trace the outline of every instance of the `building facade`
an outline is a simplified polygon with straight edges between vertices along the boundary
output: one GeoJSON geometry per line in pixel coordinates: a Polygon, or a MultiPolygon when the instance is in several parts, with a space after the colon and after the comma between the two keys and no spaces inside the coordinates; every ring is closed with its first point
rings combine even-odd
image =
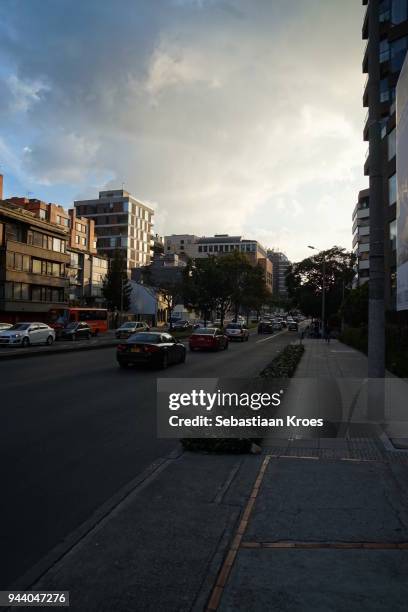
{"type": "Polygon", "coordinates": [[[360,286],[369,280],[369,246],[370,238],[369,215],[369,188],[359,192],[358,201],[354,209],[352,217],[353,227],[352,225],[353,237],[352,243],[353,251],[356,257],[356,275],[353,284],[354,287],[360,286]]]}
{"type": "Polygon", "coordinates": [[[8,321],[44,319],[51,308],[68,306],[68,284],[67,269],[70,259],[67,249],[68,238],[66,229],[48,221],[37,217],[35,212],[27,210],[20,205],[6,201],[0,201],[0,311],[2,320],[8,321]]]}
{"type": "Polygon", "coordinates": [[[96,245],[98,254],[112,258],[114,251],[118,250],[123,253],[129,274],[131,269],[149,264],[151,259],[153,246],[152,231],[154,211],[149,207],[137,200],[125,190],[113,190],[109,191],[100,191],[98,199],[77,201],[74,202],[77,215],[93,220],[95,224],[96,245]]]}
{"type": "MultiPolygon", "coordinates": [[[[385,305],[387,309],[394,310],[396,305],[396,203],[397,196],[396,169],[396,86],[408,47],[408,0],[386,0],[378,1],[378,15],[379,39],[370,39],[369,32],[369,0],[363,0],[363,5],[367,5],[362,30],[362,36],[367,42],[364,54],[362,67],[367,76],[363,96],[363,107],[370,107],[371,79],[380,78],[379,92],[380,121],[382,145],[382,171],[384,218],[384,255],[385,277],[385,305]]],[[[370,119],[367,111],[364,128],[364,140],[370,144],[370,119]]],[[[370,145],[364,167],[364,174],[370,176],[370,145]]]]}
{"type": "Polygon", "coordinates": [[[258,241],[244,239],[240,236],[230,236],[227,234],[217,234],[211,237],[198,237],[195,235],[184,234],[165,236],[165,254],[177,254],[180,258],[189,259],[204,258],[210,256],[214,256],[223,255],[234,252],[238,252],[245,253],[252,265],[259,265],[263,269],[266,289],[272,293],[273,285],[273,266],[267,255],[267,251],[258,241]]]}
{"type": "Polygon", "coordinates": [[[273,268],[273,295],[277,297],[285,299],[288,295],[286,284],[286,276],[288,269],[291,264],[287,257],[283,252],[272,250],[268,250],[268,259],[272,262],[273,268]]]}

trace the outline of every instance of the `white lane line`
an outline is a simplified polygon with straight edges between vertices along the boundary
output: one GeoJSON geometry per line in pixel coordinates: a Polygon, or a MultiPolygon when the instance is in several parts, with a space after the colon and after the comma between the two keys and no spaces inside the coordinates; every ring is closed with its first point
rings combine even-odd
{"type": "Polygon", "coordinates": [[[286,330],[283,330],[275,334],[272,335],[262,339],[256,341],[256,343],[261,343],[272,339],[275,338],[280,335],[286,332],[286,330]]]}

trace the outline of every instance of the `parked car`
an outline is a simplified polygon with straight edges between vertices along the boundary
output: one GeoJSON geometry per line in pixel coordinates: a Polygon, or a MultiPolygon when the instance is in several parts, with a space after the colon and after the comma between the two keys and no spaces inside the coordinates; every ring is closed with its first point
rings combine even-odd
{"type": "Polygon", "coordinates": [[[273,323],[271,321],[267,320],[263,320],[259,322],[258,327],[258,334],[267,333],[273,333],[274,331],[273,323]]]}
{"type": "Polygon", "coordinates": [[[178,320],[180,321],[173,322],[172,325],[172,330],[177,331],[175,330],[179,331],[189,329],[193,326],[192,325],[189,321],[185,320],[178,320]]]}
{"type": "Polygon", "coordinates": [[[118,339],[125,339],[129,338],[132,334],[147,331],[151,330],[150,329],[146,322],[142,322],[130,321],[123,323],[120,327],[115,330],[115,337],[118,339]]]}
{"type": "Polygon", "coordinates": [[[79,339],[90,339],[92,335],[92,330],[90,326],[86,323],[82,322],[71,322],[64,328],[63,328],[61,336],[62,338],[69,339],[73,341],[79,339]]]}
{"type": "Polygon", "coordinates": [[[0,323],[0,331],[6,330],[10,329],[13,325],[10,323],[0,323]]]}
{"type": "Polygon", "coordinates": [[[45,323],[39,322],[22,322],[14,325],[9,329],[0,331],[0,345],[19,345],[25,347],[36,344],[46,344],[51,345],[55,339],[55,331],[45,323]]]}
{"type": "Polygon", "coordinates": [[[130,365],[139,365],[144,364],[164,368],[173,363],[183,363],[186,358],[186,348],[181,342],[169,334],[164,332],[140,332],[131,336],[126,343],[122,343],[117,346],[116,358],[118,363],[121,368],[126,368],[130,365]]]}
{"type": "Polygon", "coordinates": [[[202,349],[209,349],[217,351],[222,348],[224,350],[228,349],[229,340],[227,335],[222,332],[220,328],[197,328],[192,334],[189,339],[189,347],[191,351],[202,349]]]}
{"type": "Polygon", "coordinates": [[[288,330],[289,331],[298,331],[298,323],[296,321],[292,320],[293,321],[288,321],[288,326],[287,324],[288,330]]]}
{"type": "Polygon", "coordinates": [[[226,326],[225,331],[226,334],[230,340],[234,339],[235,340],[239,340],[242,342],[249,340],[249,331],[245,324],[238,322],[230,323],[226,326]]]}

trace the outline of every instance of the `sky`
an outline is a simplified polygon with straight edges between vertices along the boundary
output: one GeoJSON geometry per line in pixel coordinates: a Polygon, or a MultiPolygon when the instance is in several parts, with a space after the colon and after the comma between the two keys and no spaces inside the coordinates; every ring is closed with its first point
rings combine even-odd
{"type": "Polygon", "coordinates": [[[0,0],[0,171],[4,176],[5,197],[26,195],[72,207],[74,199],[96,198],[100,189],[123,188],[155,209],[155,233],[229,234],[259,240],[264,246],[285,251],[293,262],[309,255],[308,244],[323,249],[338,245],[351,249],[351,216],[359,191],[368,185],[362,169],[367,146],[362,137],[364,119],[361,27],[364,7],[356,0],[128,0],[0,0]]]}

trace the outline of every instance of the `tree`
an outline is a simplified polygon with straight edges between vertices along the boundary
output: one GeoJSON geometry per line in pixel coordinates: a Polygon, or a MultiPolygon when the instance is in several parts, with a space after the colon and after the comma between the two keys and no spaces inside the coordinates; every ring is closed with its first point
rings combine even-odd
{"type": "Polygon", "coordinates": [[[131,286],[127,275],[126,260],[122,251],[118,250],[115,250],[113,258],[110,262],[109,269],[103,283],[103,295],[107,302],[108,308],[112,310],[116,309],[125,311],[129,310],[130,302],[131,286]]]}
{"type": "Polygon", "coordinates": [[[304,314],[314,317],[320,317],[321,313],[323,282],[323,262],[325,262],[325,293],[326,315],[328,319],[337,313],[343,300],[343,296],[349,287],[355,274],[354,268],[355,260],[355,255],[340,247],[336,246],[332,248],[305,259],[298,263],[294,263],[289,269],[286,278],[289,295],[304,314]]]}
{"type": "Polygon", "coordinates": [[[155,288],[157,292],[161,297],[166,307],[169,319],[170,325],[170,330],[172,330],[172,314],[176,305],[182,300],[182,282],[175,280],[169,280],[167,281],[161,281],[155,288]]]}
{"type": "Polygon", "coordinates": [[[209,257],[202,259],[196,259],[194,264],[190,262],[186,269],[184,277],[184,301],[190,306],[203,313],[205,321],[211,312],[218,311],[221,323],[223,325],[226,313],[233,306],[235,319],[242,307],[249,316],[250,309],[260,307],[267,297],[263,271],[261,267],[251,265],[247,256],[242,253],[234,252],[229,254],[209,257]]]}

